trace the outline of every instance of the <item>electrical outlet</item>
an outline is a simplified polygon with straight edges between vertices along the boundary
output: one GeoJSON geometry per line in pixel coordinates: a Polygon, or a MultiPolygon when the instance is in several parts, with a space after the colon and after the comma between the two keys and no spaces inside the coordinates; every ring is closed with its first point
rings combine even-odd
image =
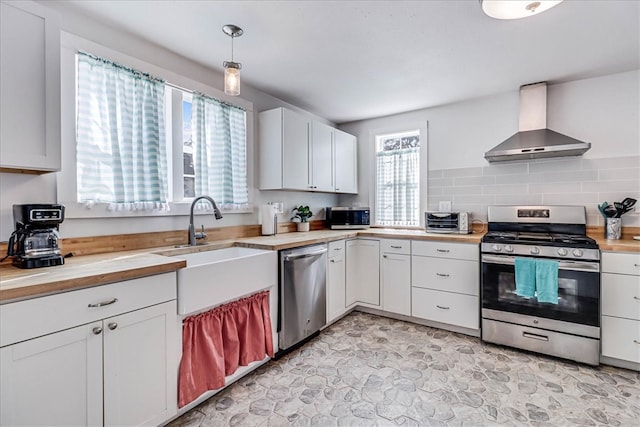
{"type": "Polygon", "coordinates": [[[439,201],[439,206],[438,210],[441,212],[450,212],[452,207],[451,201],[439,201]]]}

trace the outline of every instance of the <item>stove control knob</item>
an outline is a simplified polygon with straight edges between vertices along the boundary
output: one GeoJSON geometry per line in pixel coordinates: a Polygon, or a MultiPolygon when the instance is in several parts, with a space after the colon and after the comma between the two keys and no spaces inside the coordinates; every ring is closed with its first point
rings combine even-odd
{"type": "Polygon", "coordinates": [[[573,255],[576,257],[582,257],[583,255],[583,251],[579,249],[574,249],[573,251],[573,255]]]}
{"type": "Polygon", "coordinates": [[[499,244],[495,244],[493,245],[492,246],[492,250],[497,251],[501,251],[501,246],[499,244]]]}
{"type": "Polygon", "coordinates": [[[531,254],[536,255],[540,253],[540,249],[537,247],[535,246],[531,248],[530,251],[531,254]]]}
{"type": "Polygon", "coordinates": [[[505,245],[504,249],[506,253],[507,252],[511,252],[510,253],[514,251],[513,247],[510,245],[505,245]]]}
{"type": "Polygon", "coordinates": [[[568,253],[567,249],[563,248],[559,248],[561,249],[558,249],[557,254],[558,252],[558,255],[562,256],[566,256],[568,253]]]}

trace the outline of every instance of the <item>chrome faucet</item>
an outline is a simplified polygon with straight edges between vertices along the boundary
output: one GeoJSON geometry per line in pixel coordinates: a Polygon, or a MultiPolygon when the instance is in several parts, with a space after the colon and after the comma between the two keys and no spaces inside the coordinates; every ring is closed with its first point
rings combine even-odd
{"type": "Polygon", "coordinates": [[[194,223],[194,208],[197,202],[203,199],[208,200],[211,204],[214,210],[214,215],[217,220],[221,219],[222,215],[215,202],[211,197],[207,196],[199,196],[193,200],[190,210],[190,219],[188,233],[188,242],[189,246],[195,246],[198,239],[203,239],[207,237],[206,233],[204,231],[204,224],[202,227],[202,231],[197,233],[195,232],[194,223]]]}

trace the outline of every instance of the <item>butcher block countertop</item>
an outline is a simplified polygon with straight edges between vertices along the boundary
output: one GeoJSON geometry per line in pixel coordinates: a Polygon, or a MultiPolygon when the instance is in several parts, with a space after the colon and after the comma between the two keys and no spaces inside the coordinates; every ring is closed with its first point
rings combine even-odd
{"type": "MultiPolygon", "coordinates": [[[[171,256],[236,246],[270,250],[280,250],[350,238],[359,237],[403,239],[479,244],[484,233],[477,233],[465,235],[427,233],[422,230],[371,228],[364,230],[321,230],[306,232],[291,232],[268,236],[245,237],[211,241],[194,247],[185,246],[179,247],[169,246],[71,257],[66,259],[64,265],[37,269],[20,269],[7,264],[0,265],[0,304],[62,292],[105,284],[173,271],[186,267],[186,261],[171,256]]],[[[640,252],[640,242],[628,236],[620,240],[607,240],[598,235],[589,235],[598,241],[602,251],[640,252]]]]}

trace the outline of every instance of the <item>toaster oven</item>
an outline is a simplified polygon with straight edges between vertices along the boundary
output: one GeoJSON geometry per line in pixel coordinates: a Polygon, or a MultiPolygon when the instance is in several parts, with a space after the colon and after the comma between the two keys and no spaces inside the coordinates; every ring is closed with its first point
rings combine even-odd
{"type": "Polygon", "coordinates": [[[468,234],[472,233],[471,214],[467,212],[425,212],[425,227],[427,232],[434,233],[447,233],[468,234]]]}

